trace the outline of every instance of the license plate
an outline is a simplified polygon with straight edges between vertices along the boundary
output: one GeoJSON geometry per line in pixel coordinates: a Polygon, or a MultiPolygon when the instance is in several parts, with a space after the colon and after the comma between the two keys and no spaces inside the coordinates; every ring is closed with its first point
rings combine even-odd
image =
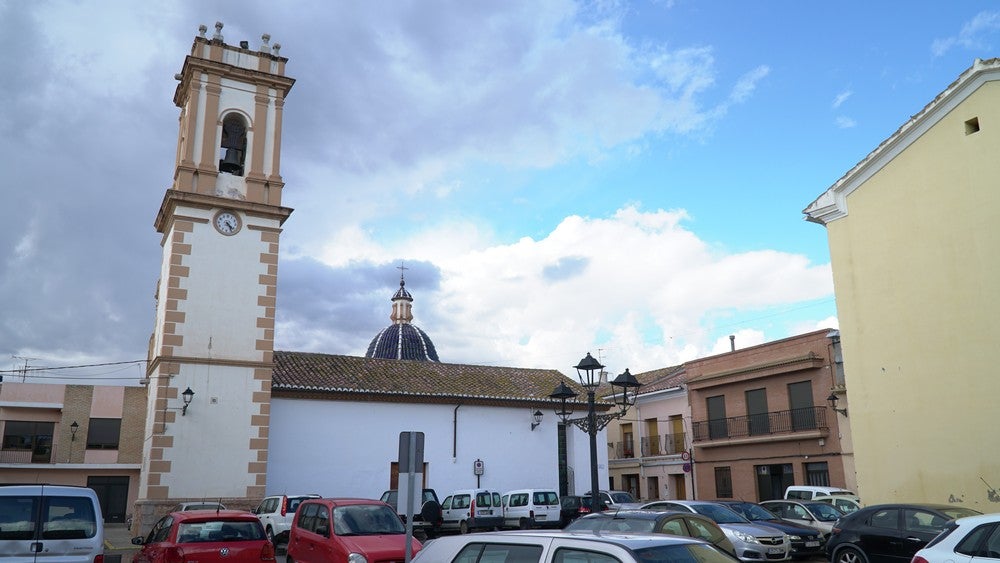
{"type": "Polygon", "coordinates": [[[768,553],[771,554],[780,554],[784,552],[784,548],[780,548],[772,547],[773,548],[768,548],[768,553]]]}
{"type": "Polygon", "coordinates": [[[537,520],[545,520],[547,516],[548,515],[538,515],[534,518],[537,520]]]}
{"type": "Polygon", "coordinates": [[[807,547],[816,547],[820,546],[820,542],[818,541],[809,541],[811,542],[806,542],[805,545],[807,547]]]}

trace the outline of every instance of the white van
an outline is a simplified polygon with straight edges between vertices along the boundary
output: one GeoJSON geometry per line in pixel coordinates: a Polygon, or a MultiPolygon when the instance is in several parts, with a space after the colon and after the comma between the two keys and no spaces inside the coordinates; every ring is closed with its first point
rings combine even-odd
{"type": "Polygon", "coordinates": [[[824,486],[793,486],[787,487],[783,498],[790,500],[810,500],[820,496],[843,496],[860,503],[860,498],[853,492],[849,490],[836,487],[824,486]]]}
{"type": "Polygon", "coordinates": [[[549,489],[522,489],[508,492],[502,496],[504,522],[503,527],[511,528],[528,529],[539,527],[561,527],[561,509],[559,497],[556,491],[549,489]]]}
{"type": "Polygon", "coordinates": [[[104,540],[103,519],[98,498],[91,488],[55,485],[0,485],[0,557],[7,563],[34,563],[44,561],[58,561],[62,563],[92,563],[103,558],[104,540]]]}
{"type": "Polygon", "coordinates": [[[455,491],[441,502],[442,522],[441,530],[458,531],[463,534],[479,529],[490,530],[501,527],[503,523],[503,517],[500,493],[484,489],[467,489],[455,491]]]}

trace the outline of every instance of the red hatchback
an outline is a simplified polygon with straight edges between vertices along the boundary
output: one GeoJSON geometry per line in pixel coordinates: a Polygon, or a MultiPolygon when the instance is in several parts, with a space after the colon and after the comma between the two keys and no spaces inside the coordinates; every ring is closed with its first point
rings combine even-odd
{"type": "Polygon", "coordinates": [[[255,515],[249,512],[233,510],[196,510],[170,513],[155,524],[147,537],[134,537],[131,543],[143,546],[133,558],[133,563],[183,563],[194,561],[201,563],[255,563],[260,562],[275,563],[275,552],[273,544],[266,538],[263,527],[255,515]]]}
{"type": "MultiPolygon", "coordinates": [[[[305,500],[300,504],[291,528],[286,558],[287,563],[352,563],[356,561],[381,562],[403,562],[405,557],[407,537],[404,526],[394,508],[379,500],[323,498],[305,500]]],[[[411,538],[411,553],[416,554],[423,547],[418,540],[411,538]]]]}

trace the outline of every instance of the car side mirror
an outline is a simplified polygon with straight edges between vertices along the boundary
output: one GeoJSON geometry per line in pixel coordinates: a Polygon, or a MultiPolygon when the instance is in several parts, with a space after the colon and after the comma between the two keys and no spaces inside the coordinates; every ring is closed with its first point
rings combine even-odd
{"type": "Polygon", "coordinates": [[[316,533],[325,537],[329,538],[330,536],[329,526],[325,525],[323,526],[318,526],[316,529],[316,533]]]}

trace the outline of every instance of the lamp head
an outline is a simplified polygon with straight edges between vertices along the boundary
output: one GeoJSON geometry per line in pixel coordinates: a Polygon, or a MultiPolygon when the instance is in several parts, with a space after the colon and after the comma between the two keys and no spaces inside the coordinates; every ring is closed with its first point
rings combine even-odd
{"type": "Polygon", "coordinates": [[[533,420],[531,427],[532,432],[536,427],[540,425],[543,417],[543,413],[539,410],[537,410],[532,414],[533,420]]]}
{"type": "Polygon", "coordinates": [[[619,405],[623,414],[632,406],[634,406],[637,399],[638,391],[642,385],[630,372],[627,367],[624,372],[616,377],[610,384],[614,387],[620,388],[621,398],[619,405]]]}
{"type": "Polygon", "coordinates": [[[567,405],[567,401],[575,399],[578,395],[563,382],[560,382],[549,396],[551,400],[560,401],[555,412],[562,422],[566,422],[572,414],[572,407],[567,405]]]}
{"type": "Polygon", "coordinates": [[[193,390],[189,387],[187,387],[184,392],[182,392],[183,405],[182,410],[182,416],[186,415],[186,411],[193,398],[194,394],[193,390]]]}
{"type": "Polygon", "coordinates": [[[601,364],[588,352],[586,356],[579,363],[575,368],[578,373],[578,377],[582,386],[589,389],[594,389],[600,385],[600,376],[602,371],[605,366],[601,364]]]}

